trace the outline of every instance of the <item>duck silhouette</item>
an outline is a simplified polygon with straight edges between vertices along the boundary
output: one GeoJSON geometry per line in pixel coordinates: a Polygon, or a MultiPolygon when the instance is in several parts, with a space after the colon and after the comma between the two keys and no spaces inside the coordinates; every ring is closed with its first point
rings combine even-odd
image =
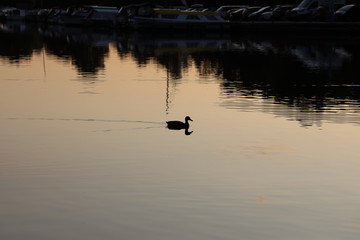
{"type": "Polygon", "coordinates": [[[194,121],[188,116],[185,117],[185,122],[177,121],[169,121],[165,122],[167,123],[167,128],[173,130],[179,130],[183,129],[188,130],[189,128],[189,121],[194,121]]]}

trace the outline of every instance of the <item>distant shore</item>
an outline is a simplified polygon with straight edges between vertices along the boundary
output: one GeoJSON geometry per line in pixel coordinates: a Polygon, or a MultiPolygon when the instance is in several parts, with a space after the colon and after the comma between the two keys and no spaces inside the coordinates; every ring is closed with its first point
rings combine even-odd
{"type": "Polygon", "coordinates": [[[269,33],[282,33],[287,34],[291,33],[312,34],[327,34],[332,35],[345,33],[343,34],[360,35],[360,22],[322,22],[290,21],[271,21],[255,22],[243,21],[241,22],[230,22],[232,31],[246,32],[269,33]]]}
{"type": "Polygon", "coordinates": [[[184,1],[178,0],[157,0],[153,1],[135,0],[74,0],[13,0],[0,0],[0,6],[7,6],[31,8],[39,8],[64,7],[78,5],[90,5],[113,6],[120,7],[125,5],[132,4],[148,2],[159,4],[164,6],[173,5],[173,6],[182,5],[185,1],[188,5],[197,4],[202,4],[206,7],[218,7],[224,5],[241,5],[264,6],[269,5],[292,4],[298,4],[301,0],[221,0],[223,1],[215,0],[188,0],[184,1]]]}

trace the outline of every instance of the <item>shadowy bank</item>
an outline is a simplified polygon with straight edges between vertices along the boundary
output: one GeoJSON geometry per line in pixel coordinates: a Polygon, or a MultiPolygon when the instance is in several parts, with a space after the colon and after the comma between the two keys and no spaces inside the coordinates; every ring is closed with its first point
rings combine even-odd
{"type": "Polygon", "coordinates": [[[22,8],[48,8],[56,6],[59,7],[64,7],[76,5],[94,5],[111,6],[115,6],[120,7],[129,4],[148,2],[159,4],[165,6],[173,5],[174,6],[179,5],[183,5],[183,3],[187,3],[187,5],[198,4],[202,4],[206,7],[210,8],[214,7],[218,7],[222,5],[240,5],[263,6],[267,5],[290,4],[297,4],[301,1],[297,0],[224,0],[220,1],[220,0],[183,0],[159,0],[155,1],[133,0],[0,0],[0,6],[12,6],[22,8]]]}

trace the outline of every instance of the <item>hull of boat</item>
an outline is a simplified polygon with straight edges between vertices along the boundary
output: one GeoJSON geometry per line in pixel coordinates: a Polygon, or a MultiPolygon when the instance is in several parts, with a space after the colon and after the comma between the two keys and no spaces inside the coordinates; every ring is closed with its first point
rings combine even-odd
{"type": "Polygon", "coordinates": [[[217,30],[222,30],[229,29],[230,27],[229,23],[225,21],[213,22],[191,21],[172,21],[164,20],[153,18],[134,18],[130,20],[130,27],[136,30],[175,30],[173,31],[189,30],[193,31],[194,30],[204,31],[217,30]]]}

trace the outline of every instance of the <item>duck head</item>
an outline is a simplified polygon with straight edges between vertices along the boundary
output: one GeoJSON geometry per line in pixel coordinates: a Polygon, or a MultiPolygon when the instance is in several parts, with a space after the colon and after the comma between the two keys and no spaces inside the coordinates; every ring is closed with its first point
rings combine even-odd
{"type": "Polygon", "coordinates": [[[188,116],[185,117],[185,122],[192,121],[194,121],[188,116]]]}

